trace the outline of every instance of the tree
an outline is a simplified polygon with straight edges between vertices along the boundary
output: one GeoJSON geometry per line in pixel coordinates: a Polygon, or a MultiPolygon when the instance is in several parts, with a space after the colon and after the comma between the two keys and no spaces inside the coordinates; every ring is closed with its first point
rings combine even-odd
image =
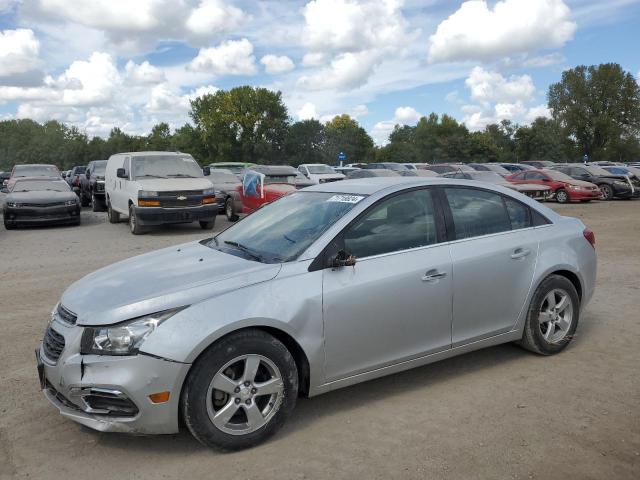
{"type": "Polygon", "coordinates": [[[389,137],[389,143],[376,151],[376,161],[383,162],[416,163],[422,162],[415,140],[415,127],[404,125],[396,125],[389,137]]]}
{"type": "Polygon", "coordinates": [[[518,127],[509,120],[503,120],[498,124],[491,124],[486,126],[483,133],[489,138],[496,150],[496,161],[505,162],[512,162],[516,160],[515,149],[514,135],[518,127]]]}
{"type": "Polygon", "coordinates": [[[156,125],[152,128],[151,134],[147,137],[146,148],[153,151],[168,151],[171,147],[171,135],[170,128],[168,124],[163,122],[156,125]]]}
{"type": "Polygon", "coordinates": [[[620,139],[633,139],[637,142],[640,129],[640,88],[632,74],[624,71],[619,64],[609,63],[596,66],[580,66],[564,71],[560,82],[550,85],[548,93],[548,104],[554,118],[576,142],[581,152],[594,159],[617,156],[615,149],[621,145],[620,139]]]}
{"type": "Polygon", "coordinates": [[[302,163],[323,163],[326,138],[324,125],[315,119],[310,119],[297,122],[290,126],[284,144],[284,150],[286,162],[291,165],[297,166],[302,163]]]}
{"type": "Polygon", "coordinates": [[[202,133],[202,138],[213,160],[222,161],[235,161],[280,163],[284,141],[288,126],[288,114],[279,92],[274,92],[264,88],[254,88],[247,85],[226,91],[220,90],[212,94],[208,94],[191,101],[191,118],[202,133]]]}
{"type": "Polygon", "coordinates": [[[566,136],[558,121],[541,117],[535,119],[530,126],[522,126],[518,128],[514,135],[515,147],[515,153],[518,160],[547,160],[559,162],[566,161],[576,155],[573,152],[573,144],[566,136]]]}
{"type": "Polygon", "coordinates": [[[374,144],[372,139],[368,134],[358,123],[347,114],[343,114],[335,117],[325,125],[326,142],[324,150],[325,161],[330,164],[336,164],[339,153],[342,152],[346,155],[347,163],[353,163],[366,162],[372,159],[374,154],[373,149],[374,144]]]}
{"type": "Polygon", "coordinates": [[[190,154],[203,165],[211,162],[212,160],[202,139],[202,132],[197,128],[190,124],[186,124],[175,130],[173,135],[171,138],[171,145],[173,150],[184,152],[190,154]]]}
{"type": "Polygon", "coordinates": [[[415,128],[415,140],[421,162],[426,162],[431,163],[453,161],[468,161],[467,153],[469,132],[464,124],[460,124],[452,117],[445,114],[440,117],[436,113],[432,113],[427,117],[422,117],[418,122],[415,128]]]}

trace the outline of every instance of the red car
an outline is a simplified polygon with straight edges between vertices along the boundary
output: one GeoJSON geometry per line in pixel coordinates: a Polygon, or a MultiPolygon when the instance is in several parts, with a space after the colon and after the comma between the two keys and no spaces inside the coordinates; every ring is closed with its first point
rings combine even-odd
{"type": "Polygon", "coordinates": [[[237,221],[239,213],[249,214],[261,207],[282,197],[296,191],[296,170],[289,166],[257,166],[245,171],[241,185],[237,186],[234,191],[228,192],[225,202],[225,213],[229,221],[237,221]]]}
{"type": "Polygon", "coordinates": [[[566,203],[572,201],[578,201],[587,202],[592,200],[601,198],[601,193],[597,185],[588,182],[577,180],[563,173],[552,170],[526,170],[506,177],[507,181],[517,184],[535,184],[546,185],[551,188],[552,194],[558,203],[566,203]]]}
{"type": "Polygon", "coordinates": [[[61,173],[55,165],[41,164],[20,164],[13,167],[10,178],[8,179],[7,188],[10,192],[17,179],[24,177],[49,177],[53,180],[61,179],[61,173]]]}

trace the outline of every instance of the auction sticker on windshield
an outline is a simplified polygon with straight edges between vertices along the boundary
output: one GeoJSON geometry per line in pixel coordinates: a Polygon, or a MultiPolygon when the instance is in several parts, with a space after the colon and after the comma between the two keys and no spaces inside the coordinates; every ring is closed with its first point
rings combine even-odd
{"type": "Polygon", "coordinates": [[[364,197],[363,196],[343,194],[338,194],[333,196],[325,201],[329,202],[352,203],[353,204],[357,203],[363,199],[364,197]]]}

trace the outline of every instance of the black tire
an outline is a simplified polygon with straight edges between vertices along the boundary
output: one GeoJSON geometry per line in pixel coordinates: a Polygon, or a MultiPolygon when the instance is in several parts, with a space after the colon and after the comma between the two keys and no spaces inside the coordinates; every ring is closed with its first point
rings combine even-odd
{"type": "Polygon", "coordinates": [[[573,284],[566,277],[558,275],[551,275],[541,282],[534,295],[528,310],[522,338],[519,342],[519,345],[528,350],[541,355],[550,355],[558,353],[566,347],[572,339],[577,327],[579,321],[580,307],[580,302],[578,294],[573,284]],[[545,305],[546,297],[555,291],[566,292],[571,302],[572,314],[569,328],[561,339],[551,342],[545,339],[542,329],[551,328],[540,323],[540,318],[541,311],[545,305]]]}
{"type": "Polygon", "coordinates": [[[128,221],[131,233],[137,235],[144,234],[147,230],[140,224],[134,209],[133,205],[129,205],[129,217],[128,221]]]}
{"type": "Polygon", "coordinates": [[[568,203],[570,199],[568,194],[565,189],[560,188],[556,192],[556,201],[561,204],[568,203]]]}
{"type": "Polygon", "coordinates": [[[90,204],[93,212],[98,212],[103,211],[103,207],[102,202],[98,200],[94,193],[92,191],[91,196],[91,200],[90,204]]]}
{"type": "Polygon", "coordinates": [[[199,221],[200,227],[205,230],[210,230],[214,228],[215,224],[215,216],[214,219],[210,221],[199,221]]]}
{"type": "Polygon", "coordinates": [[[120,214],[114,210],[112,208],[111,204],[109,200],[107,200],[107,210],[109,223],[116,224],[120,222],[120,214]]]}
{"type": "Polygon", "coordinates": [[[598,186],[600,190],[602,195],[602,200],[608,201],[613,199],[614,195],[614,194],[613,190],[611,186],[607,184],[602,184],[598,186]]]}
{"type": "MultiPolygon", "coordinates": [[[[291,354],[280,341],[263,331],[250,329],[232,333],[210,346],[197,360],[192,367],[184,384],[181,400],[181,410],[184,422],[194,437],[205,446],[225,450],[239,450],[259,444],[277,432],[283,425],[295,407],[298,393],[298,375],[296,363],[291,354]],[[245,434],[235,434],[227,433],[217,427],[211,420],[207,409],[209,388],[215,375],[226,365],[242,355],[261,356],[266,358],[276,366],[279,371],[284,389],[276,401],[276,410],[265,424],[253,431],[245,434]]],[[[239,410],[246,412],[242,403],[237,401],[239,410]]],[[[227,397],[223,402],[231,403],[231,397],[227,397]]]]}
{"type": "Polygon", "coordinates": [[[16,228],[16,227],[15,223],[10,222],[5,219],[4,220],[4,226],[6,230],[12,230],[16,228]]]}
{"type": "Polygon", "coordinates": [[[230,222],[234,222],[238,220],[239,218],[235,211],[234,203],[232,197],[228,197],[225,202],[225,214],[227,218],[230,222]]]}
{"type": "Polygon", "coordinates": [[[88,199],[83,191],[80,192],[80,197],[81,205],[82,207],[86,207],[90,205],[90,200],[88,199]]]}

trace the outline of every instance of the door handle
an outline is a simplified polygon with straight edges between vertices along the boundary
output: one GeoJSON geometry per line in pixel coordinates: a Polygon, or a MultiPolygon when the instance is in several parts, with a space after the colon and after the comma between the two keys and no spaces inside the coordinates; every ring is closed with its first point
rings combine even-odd
{"type": "Polygon", "coordinates": [[[521,259],[527,256],[531,253],[531,249],[522,248],[518,248],[514,250],[515,251],[511,254],[511,258],[516,260],[521,259]]]}
{"type": "Polygon", "coordinates": [[[422,277],[422,281],[429,282],[431,282],[436,281],[445,277],[446,277],[447,273],[445,272],[440,272],[434,269],[427,271],[425,275],[422,277]]]}

